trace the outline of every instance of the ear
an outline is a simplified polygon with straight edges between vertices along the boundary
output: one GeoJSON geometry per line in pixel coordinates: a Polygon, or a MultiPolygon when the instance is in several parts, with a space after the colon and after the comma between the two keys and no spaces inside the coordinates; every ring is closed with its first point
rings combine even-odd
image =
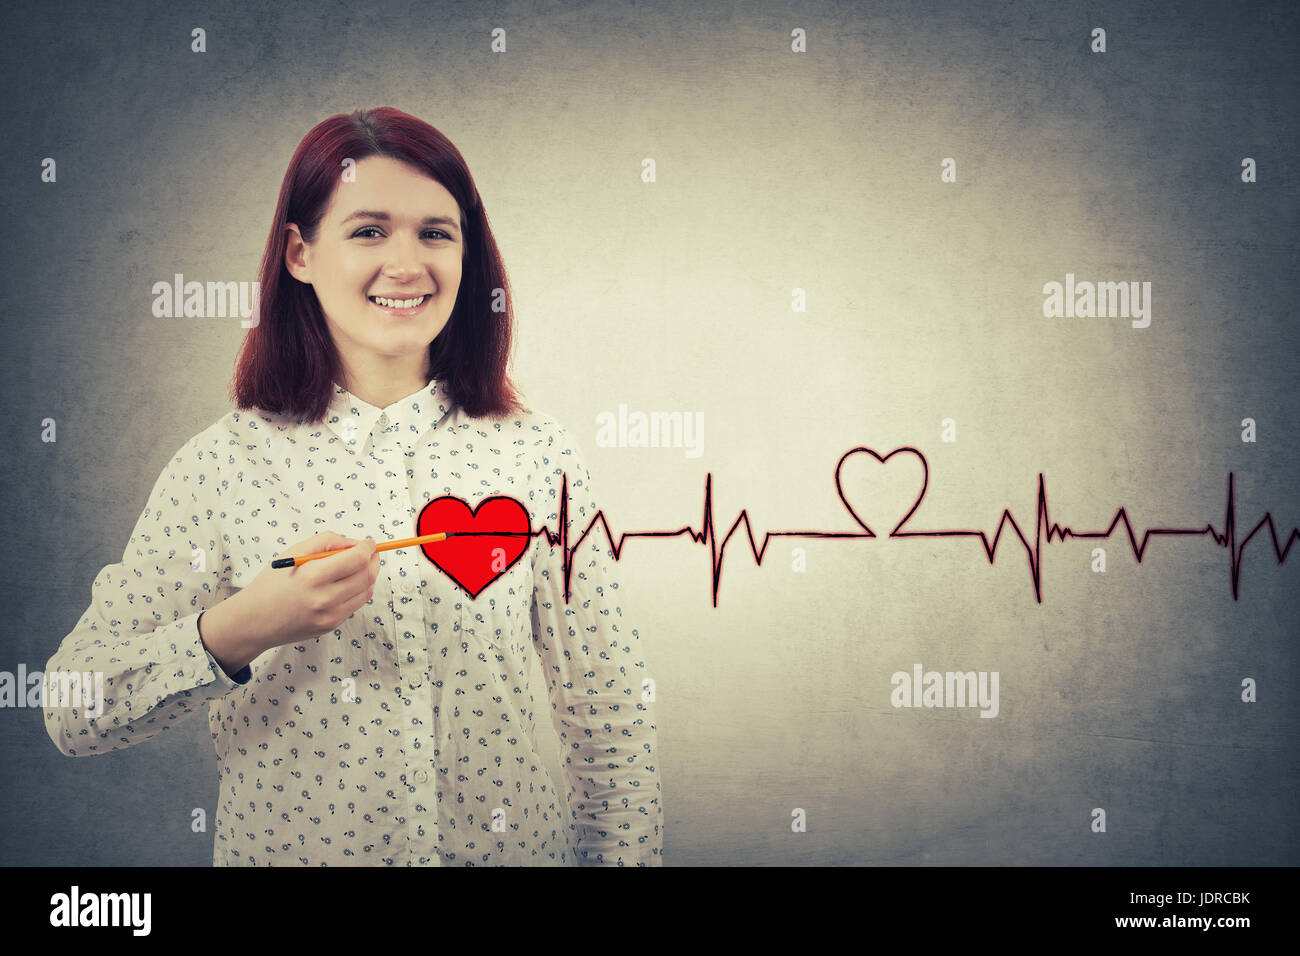
{"type": "Polygon", "coordinates": [[[291,275],[299,281],[305,284],[311,284],[311,276],[309,248],[302,238],[297,225],[293,223],[288,223],[285,228],[288,233],[286,237],[285,266],[291,275]]]}

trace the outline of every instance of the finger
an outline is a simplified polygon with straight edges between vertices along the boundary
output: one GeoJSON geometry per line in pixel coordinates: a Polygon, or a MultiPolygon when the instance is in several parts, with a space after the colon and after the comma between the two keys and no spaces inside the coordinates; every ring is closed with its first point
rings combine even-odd
{"type": "Polygon", "coordinates": [[[349,617],[358,613],[370,603],[370,599],[367,593],[363,592],[356,598],[355,602],[351,603],[349,607],[349,617]]]}
{"type": "Polygon", "coordinates": [[[349,616],[370,602],[371,598],[370,587],[364,584],[360,589],[354,592],[349,596],[344,605],[343,609],[349,616]]]}
{"type": "Polygon", "coordinates": [[[335,552],[326,557],[309,562],[309,565],[322,565],[315,572],[313,576],[317,584],[324,584],[338,581],[350,577],[365,568],[372,554],[370,548],[362,541],[335,552]]]}
{"type": "Polygon", "coordinates": [[[354,576],[349,576],[322,586],[321,596],[326,605],[345,615],[350,613],[362,604],[366,603],[369,587],[363,575],[359,580],[354,576]]]}
{"type": "Polygon", "coordinates": [[[298,557],[327,552],[332,550],[349,546],[350,542],[333,532],[325,531],[317,534],[283,551],[280,556],[293,556],[298,557]]]}

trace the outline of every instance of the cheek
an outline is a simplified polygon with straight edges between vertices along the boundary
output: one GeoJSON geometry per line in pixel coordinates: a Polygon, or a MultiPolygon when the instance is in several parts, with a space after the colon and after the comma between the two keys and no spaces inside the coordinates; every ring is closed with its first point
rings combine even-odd
{"type": "Polygon", "coordinates": [[[437,270],[436,275],[441,285],[448,288],[455,288],[459,286],[463,276],[465,263],[459,255],[453,255],[443,259],[435,266],[437,270]]]}
{"type": "Polygon", "coordinates": [[[348,299],[355,299],[358,294],[364,294],[364,289],[359,276],[354,268],[349,268],[348,264],[336,258],[324,264],[322,269],[323,277],[320,282],[325,293],[335,300],[348,299]]]}

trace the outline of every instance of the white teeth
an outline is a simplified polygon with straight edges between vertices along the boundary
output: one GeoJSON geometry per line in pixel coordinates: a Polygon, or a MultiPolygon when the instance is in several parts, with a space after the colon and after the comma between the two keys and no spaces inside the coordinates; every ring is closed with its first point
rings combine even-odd
{"type": "Polygon", "coordinates": [[[400,300],[378,297],[370,297],[372,301],[389,308],[411,308],[421,303],[427,296],[421,296],[413,299],[400,300]]]}

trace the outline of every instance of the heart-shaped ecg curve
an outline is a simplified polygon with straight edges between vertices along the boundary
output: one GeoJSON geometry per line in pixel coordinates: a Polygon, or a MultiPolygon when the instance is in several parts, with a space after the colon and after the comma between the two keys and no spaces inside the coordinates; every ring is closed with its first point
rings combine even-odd
{"type": "Polygon", "coordinates": [[[420,545],[425,557],[473,599],[520,559],[532,540],[529,514],[520,502],[507,496],[492,496],[483,500],[472,510],[464,500],[455,496],[446,495],[429,501],[421,511],[417,524],[417,535],[447,532],[472,533],[420,545]]]}
{"type": "Polygon", "coordinates": [[[910,447],[897,448],[883,457],[872,449],[865,447],[857,447],[845,453],[838,462],[835,473],[835,483],[839,497],[856,522],[872,536],[878,536],[853,507],[844,493],[842,481],[842,473],[846,462],[853,456],[864,453],[871,456],[878,463],[883,465],[896,455],[907,454],[915,456],[922,466],[922,478],[920,491],[916,496],[910,508],[889,534],[895,536],[916,510],[924,497],[928,482],[928,465],[923,455],[917,449],[910,447]]]}

